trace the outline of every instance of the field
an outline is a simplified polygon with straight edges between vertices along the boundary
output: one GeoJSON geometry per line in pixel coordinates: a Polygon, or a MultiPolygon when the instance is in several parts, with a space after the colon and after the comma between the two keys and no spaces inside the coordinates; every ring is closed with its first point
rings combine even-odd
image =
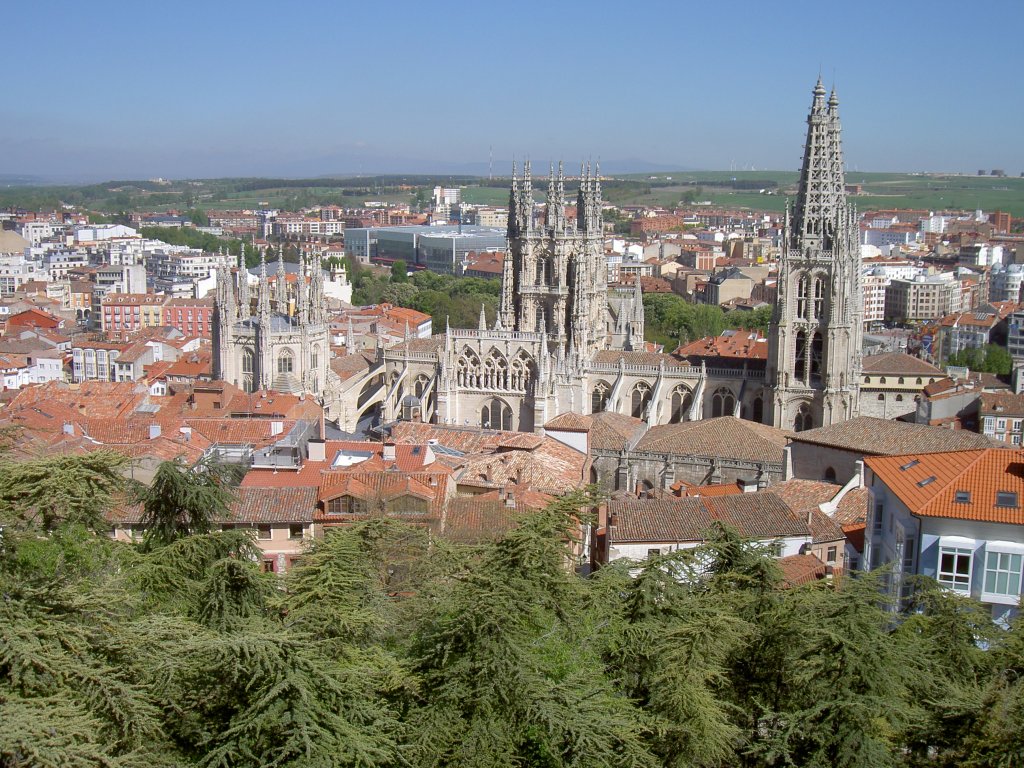
{"type": "MultiPolygon", "coordinates": [[[[125,181],[79,187],[11,186],[0,190],[0,207],[18,206],[33,210],[68,203],[88,210],[111,214],[123,211],[164,211],[168,209],[230,209],[267,207],[288,210],[328,203],[361,208],[366,202],[411,203],[417,196],[425,203],[435,184],[462,187],[462,200],[468,204],[506,206],[509,194],[505,180],[478,181],[471,177],[415,177],[381,176],[368,178],[288,180],[276,179],[210,179],[164,183],[125,181]]],[[[780,212],[795,193],[797,174],[792,171],[703,171],[624,175],[604,178],[603,191],[605,201],[618,206],[675,207],[702,201],[717,206],[780,212]]],[[[899,208],[1007,211],[1017,219],[1024,219],[1024,178],[956,175],[847,172],[847,184],[862,186],[861,193],[850,197],[858,209],[899,208]]],[[[535,178],[535,199],[543,201],[546,190],[546,176],[535,178]]],[[[574,181],[567,190],[570,201],[575,198],[574,181]]]]}

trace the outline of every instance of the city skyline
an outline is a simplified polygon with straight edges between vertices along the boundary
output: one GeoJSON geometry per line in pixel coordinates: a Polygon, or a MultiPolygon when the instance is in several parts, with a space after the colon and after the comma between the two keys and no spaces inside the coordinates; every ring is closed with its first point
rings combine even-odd
{"type": "Polygon", "coordinates": [[[1024,120],[1024,96],[1005,83],[1024,61],[1012,35],[1024,15],[1019,3],[987,2],[969,20],[985,36],[978,41],[950,40],[964,21],[962,7],[952,3],[860,4],[855,10],[800,2],[769,9],[744,2],[694,7],[658,3],[614,13],[576,4],[556,7],[531,3],[483,8],[462,2],[443,10],[398,2],[384,16],[374,6],[318,7],[316,14],[286,13],[266,2],[214,4],[180,3],[172,14],[163,8],[102,1],[85,7],[58,2],[44,22],[25,5],[9,9],[7,62],[32,74],[31,84],[8,102],[0,135],[5,174],[88,180],[153,177],[290,176],[373,173],[465,173],[507,175],[512,157],[531,156],[541,166],[551,159],[598,159],[612,172],[698,169],[796,170],[801,156],[799,115],[805,113],[817,75],[836,89],[842,106],[847,163],[859,171],[966,172],[1000,167],[1017,176],[1024,164],[1016,127],[1024,120]]]}

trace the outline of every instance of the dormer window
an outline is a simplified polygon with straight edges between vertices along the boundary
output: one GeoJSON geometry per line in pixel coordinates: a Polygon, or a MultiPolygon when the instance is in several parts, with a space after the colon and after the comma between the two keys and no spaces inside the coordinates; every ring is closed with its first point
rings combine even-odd
{"type": "Polygon", "coordinates": [[[969,504],[971,501],[971,492],[966,490],[958,490],[955,492],[954,501],[956,503],[969,504]]]}

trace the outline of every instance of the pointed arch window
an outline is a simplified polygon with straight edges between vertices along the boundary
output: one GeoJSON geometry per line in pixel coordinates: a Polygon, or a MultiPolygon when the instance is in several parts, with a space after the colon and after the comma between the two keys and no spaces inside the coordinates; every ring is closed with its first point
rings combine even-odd
{"type": "Polygon", "coordinates": [[[764,402],[762,397],[755,398],[752,404],[751,420],[757,423],[763,423],[763,418],[764,402]]]}
{"type": "Polygon", "coordinates": [[[806,381],[807,351],[807,333],[802,330],[797,332],[795,339],[794,377],[800,381],[806,381]]]}
{"type": "Polygon", "coordinates": [[[650,385],[645,382],[639,382],[633,387],[631,398],[631,415],[636,418],[644,418],[649,405],[652,393],[650,385]]]}
{"type": "Polygon", "coordinates": [[[319,345],[313,345],[311,352],[311,367],[313,371],[317,371],[319,367],[319,363],[320,349],[319,345]]]}
{"type": "Polygon", "coordinates": [[[735,409],[736,400],[734,395],[731,390],[726,387],[721,387],[715,391],[712,400],[712,417],[731,416],[735,409]]]}
{"type": "Polygon", "coordinates": [[[810,407],[806,402],[799,406],[794,418],[794,432],[800,432],[805,431],[813,428],[813,418],[810,407]]]}
{"type": "Polygon", "coordinates": [[[693,403],[693,395],[689,388],[679,384],[673,391],[671,399],[670,423],[679,423],[686,420],[693,403]]]}
{"type": "Polygon", "coordinates": [[[254,352],[250,349],[245,349],[242,354],[242,370],[243,374],[252,374],[254,371],[254,352]]]}
{"type": "Polygon", "coordinates": [[[278,374],[291,374],[294,370],[294,355],[290,349],[287,348],[282,350],[277,359],[277,370],[278,374]]]}
{"type": "Polygon", "coordinates": [[[825,292],[824,281],[820,276],[814,280],[813,319],[821,319],[824,315],[824,300],[825,292]]]}
{"type": "Polygon", "coordinates": [[[591,401],[591,412],[596,414],[605,410],[610,389],[610,387],[605,381],[599,381],[592,390],[591,401]]]}
{"type": "Polygon", "coordinates": [[[802,319],[807,317],[808,304],[807,299],[809,288],[807,275],[801,275],[798,281],[796,294],[797,296],[797,317],[802,319]]]}
{"type": "Polygon", "coordinates": [[[823,338],[821,332],[815,332],[812,336],[811,340],[810,357],[810,374],[811,380],[816,382],[821,380],[822,375],[822,367],[824,350],[823,349],[823,338]]]}
{"type": "Polygon", "coordinates": [[[510,406],[502,400],[494,398],[481,408],[481,427],[486,428],[508,431],[512,431],[512,410],[510,406]]]}

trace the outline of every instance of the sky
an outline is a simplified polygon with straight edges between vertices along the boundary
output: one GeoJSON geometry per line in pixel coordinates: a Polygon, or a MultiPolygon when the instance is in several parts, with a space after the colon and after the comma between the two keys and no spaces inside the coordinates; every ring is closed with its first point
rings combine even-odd
{"type": "Polygon", "coordinates": [[[0,112],[0,174],[25,174],[53,179],[202,178],[225,176],[306,176],[366,173],[474,173],[508,175],[512,158],[531,157],[535,168],[563,158],[570,168],[589,158],[610,171],[798,169],[811,91],[818,76],[838,90],[847,167],[861,171],[1024,172],[1023,2],[920,0],[709,2],[500,1],[480,2],[331,1],[312,4],[223,0],[155,2],[58,1],[7,4],[0,61],[9,82],[0,112]]]}

